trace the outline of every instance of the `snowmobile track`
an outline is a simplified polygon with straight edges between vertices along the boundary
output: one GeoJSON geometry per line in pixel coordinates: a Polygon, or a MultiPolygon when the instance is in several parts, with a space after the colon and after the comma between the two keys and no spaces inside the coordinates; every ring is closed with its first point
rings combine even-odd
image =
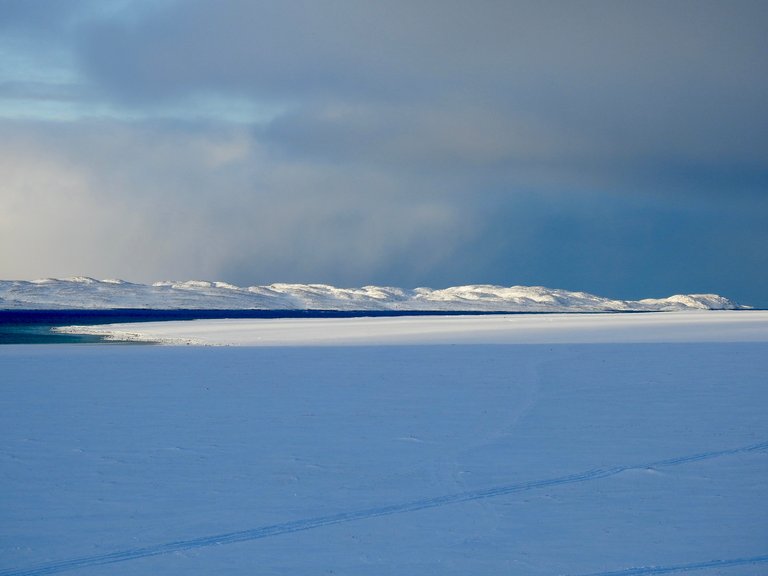
{"type": "Polygon", "coordinates": [[[742,558],[714,560],[693,563],[664,566],[635,567],[614,571],[585,574],[579,576],[638,576],[668,574],[686,572],[711,568],[723,568],[768,563],[768,555],[762,555],[742,558]]]}
{"type": "MultiPolygon", "coordinates": [[[[0,570],[0,576],[39,576],[64,572],[81,568],[105,565],[206,547],[254,540],[355,521],[434,508],[447,505],[480,500],[543,488],[578,483],[610,477],[626,471],[670,467],[701,461],[768,450],[768,441],[736,448],[706,452],[640,464],[599,468],[564,476],[481,489],[378,507],[265,526],[239,531],[135,548],[104,554],[51,562],[28,568],[0,570]]],[[[682,572],[715,567],[725,567],[768,562],[768,555],[726,560],[716,560],[675,566],[631,568],[619,571],[595,573],[587,576],[628,576],[682,572]]]]}

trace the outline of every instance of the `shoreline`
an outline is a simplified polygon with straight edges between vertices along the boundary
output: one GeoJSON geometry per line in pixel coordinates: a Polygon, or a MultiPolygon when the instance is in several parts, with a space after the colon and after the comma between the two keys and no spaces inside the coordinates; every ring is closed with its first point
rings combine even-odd
{"type": "Polygon", "coordinates": [[[424,316],[325,318],[217,319],[111,324],[95,326],[66,326],[54,328],[57,333],[101,336],[110,341],[147,342],[169,345],[242,346],[407,345],[604,343],[621,342],[768,342],[768,311],[704,311],[680,313],[661,312],[637,314],[616,313],[584,314],[527,314],[424,316]]]}

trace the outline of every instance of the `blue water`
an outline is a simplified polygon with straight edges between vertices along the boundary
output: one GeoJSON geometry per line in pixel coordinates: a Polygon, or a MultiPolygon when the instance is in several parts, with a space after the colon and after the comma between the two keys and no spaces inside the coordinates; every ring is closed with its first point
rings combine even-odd
{"type": "Polygon", "coordinates": [[[6,324],[0,323],[0,345],[7,344],[54,344],[71,343],[97,343],[108,342],[102,336],[85,335],[61,334],[51,331],[52,326],[48,325],[30,324],[6,324]]]}
{"type": "MultiPolygon", "coordinates": [[[[62,334],[50,331],[53,327],[73,325],[93,325],[119,323],[202,319],[247,318],[332,318],[461,315],[468,312],[423,311],[419,312],[403,311],[271,310],[170,310],[119,309],[115,310],[0,310],[0,344],[47,344],[70,343],[101,343],[106,342],[102,336],[62,334]]],[[[498,314],[482,312],[478,314],[498,314]]]]}

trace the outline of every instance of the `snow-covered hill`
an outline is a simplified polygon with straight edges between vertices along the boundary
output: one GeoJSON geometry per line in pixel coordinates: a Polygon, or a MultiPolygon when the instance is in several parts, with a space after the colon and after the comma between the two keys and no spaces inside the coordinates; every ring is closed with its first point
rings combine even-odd
{"type": "Polygon", "coordinates": [[[676,295],[668,298],[633,301],[615,300],[584,293],[540,287],[477,285],[460,286],[437,290],[426,288],[406,289],[391,287],[366,286],[361,288],[341,288],[317,284],[274,284],[267,286],[239,287],[222,282],[193,281],[177,282],[160,282],[150,285],[132,283],[120,280],[96,280],[85,276],[65,279],[45,279],[30,281],[0,281],[0,309],[106,309],[129,308],[154,309],[258,309],[277,310],[300,309],[331,310],[408,310],[431,311],[581,312],[602,311],[653,311],[735,309],[740,307],[727,298],[712,294],[676,295]]]}

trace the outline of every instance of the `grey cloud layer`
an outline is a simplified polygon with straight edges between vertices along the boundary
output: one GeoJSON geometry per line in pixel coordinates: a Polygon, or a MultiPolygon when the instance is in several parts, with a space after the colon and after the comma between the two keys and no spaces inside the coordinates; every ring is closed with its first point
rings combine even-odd
{"type": "Polygon", "coordinates": [[[196,0],[153,11],[141,19],[92,21],[82,31],[79,55],[90,78],[121,102],[138,107],[208,93],[227,93],[265,102],[288,101],[290,111],[268,131],[277,145],[297,155],[317,155],[331,161],[358,161],[361,155],[402,156],[415,164],[426,154],[427,166],[506,163],[521,171],[543,164],[547,170],[653,169],[653,163],[663,162],[665,170],[695,169],[713,163],[765,174],[764,148],[768,147],[768,79],[763,71],[768,45],[762,24],[768,19],[768,7],[758,2],[489,2],[473,4],[462,2],[259,2],[228,0],[209,2],[196,0]]]}
{"type": "Polygon", "coordinates": [[[594,2],[258,2],[246,0],[72,3],[4,1],[0,5],[8,17],[0,33],[38,37],[38,52],[67,51],[79,75],[79,86],[0,84],[0,93],[106,104],[122,119],[54,124],[6,121],[0,129],[0,144],[7,152],[3,199],[16,208],[0,230],[3,276],[87,274],[153,281],[161,276],[220,278],[242,284],[281,281],[438,285],[478,282],[547,284],[629,298],[706,289],[752,302],[768,289],[768,231],[768,77],[764,73],[768,44],[764,30],[768,6],[760,1],[594,2]],[[271,111],[268,120],[243,118],[240,124],[219,122],[214,114],[201,121],[158,121],[165,111],[207,98],[245,102],[271,111]]]}

